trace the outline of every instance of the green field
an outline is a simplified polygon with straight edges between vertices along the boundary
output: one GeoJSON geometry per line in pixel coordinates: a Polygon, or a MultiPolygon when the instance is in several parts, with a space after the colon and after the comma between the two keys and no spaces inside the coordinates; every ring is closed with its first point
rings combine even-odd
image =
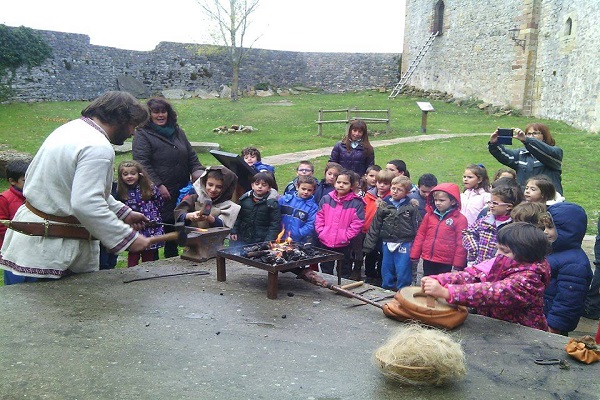
{"type": "MultiPolygon", "coordinates": [[[[252,145],[258,147],[264,156],[332,146],[344,134],[344,124],[324,124],[322,136],[318,136],[316,121],[319,109],[340,109],[356,107],[360,109],[391,109],[391,134],[385,134],[385,124],[370,124],[369,129],[372,141],[420,134],[421,113],[416,104],[420,99],[400,96],[393,100],[388,99],[386,93],[371,91],[346,94],[307,94],[284,97],[243,98],[236,102],[223,99],[204,100],[196,99],[171,101],[179,115],[179,122],[191,141],[218,142],[223,151],[238,153],[243,147],[252,145]],[[214,133],[214,127],[233,124],[251,125],[259,131],[251,133],[214,133]]],[[[383,164],[396,157],[405,160],[414,179],[424,172],[434,173],[440,181],[454,182],[460,185],[464,166],[473,163],[483,163],[492,175],[501,165],[487,152],[487,137],[458,137],[449,139],[395,145],[376,148],[376,163],[383,164]]],[[[567,200],[580,204],[586,209],[589,219],[588,234],[594,234],[600,211],[597,164],[600,153],[600,136],[575,129],[561,122],[542,120],[549,125],[559,147],[564,149],[563,184],[567,200]]],[[[5,148],[34,153],[47,135],[56,127],[78,116],[86,102],[9,103],[0,105],[0,142],[5,148]]],[[[503,116],[487,115],[476,107],[460,107],[452,103],[430,100],[436,111],[429,114],[427,134],[448,133],[453,134],[491,132],[497,127],[522,127],[537,119],[515,116],[503,116]]],[[[295,164],[277,167],[277,181],[284,184],[294,177],[295,164]]],[[[209,154],[199,154],[204,165],[213,165],[217,161],[209,154]]],[[[315,160],[318,176],[328,157],[320,157],[315,160]]],[[[327,115],[325,119],[338,119],[340,115],[327,115]]],[[[130,158],[130,155],[119,155],[118,160],[130,158]]]]}

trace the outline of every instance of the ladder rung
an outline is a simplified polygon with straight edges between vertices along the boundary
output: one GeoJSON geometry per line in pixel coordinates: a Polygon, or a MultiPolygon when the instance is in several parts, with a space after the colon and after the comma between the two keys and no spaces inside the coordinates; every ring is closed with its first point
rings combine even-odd
{"type": "Polygon", "coordinates": [[[414,59],[410,62],[407,70],[401,77],[400,81],[396,85],[390,94],[389,98],[395,98],[400,92],[410,78],[412,74],[416,69],[420,62],[422,60],[429,49],[431,47],[434,40],[438,35],[439,31],[434,33],[432,32],[428,38],[426,42],[421,48],[414,59]]]}

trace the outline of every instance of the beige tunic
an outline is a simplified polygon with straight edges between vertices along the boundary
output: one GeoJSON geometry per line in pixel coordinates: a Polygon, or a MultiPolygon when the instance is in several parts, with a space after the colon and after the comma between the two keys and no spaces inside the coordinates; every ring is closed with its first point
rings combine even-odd
{"type": "MultiPolygon", "coordinates": [[[[135,239],[138,234],[128,225],[121,221],[131,210],[122,203],[115,200],[110,194],[113,176],[114,151],[104,131],[90,120],[81,118],[68,123],[56,129],[43,143],[27,171],[24,192],[25,197],[36,208],[48,214],[59,216],[74,216],[113,253],[127,248],[135,239]]],[[[77,273],[99,270],[99,241],[28,236],[9,229],[1,250],[0,267],[19,275],[47,278],[59,278],[68,270],[77,273]]],[[[44,221],[22,205],[13,218],[17,221],[44,221]]]]}

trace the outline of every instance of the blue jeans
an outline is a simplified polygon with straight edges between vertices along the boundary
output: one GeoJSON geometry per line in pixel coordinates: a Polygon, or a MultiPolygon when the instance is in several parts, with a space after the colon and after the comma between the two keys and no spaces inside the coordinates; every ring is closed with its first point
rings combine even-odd
{"type": "Polygon", "coordinates": [[[392,290],[398,290],[406,286],[410,286],[412,282],[412,263],[410,259],[410,253],[412,245],[412,241],[403,243],[393,252],[389,251],[387,244],[384,243],[382,247],[383,258],[382,263],[382,288],[392,290]]]}
{"type": "Polygon", "coordinates": [[[35,282],[38,281],[38,278],[26,276],[17,275],[9,271],[5,270],[3,271],[4,285],[20,284],[19,283],[35,282]]]}

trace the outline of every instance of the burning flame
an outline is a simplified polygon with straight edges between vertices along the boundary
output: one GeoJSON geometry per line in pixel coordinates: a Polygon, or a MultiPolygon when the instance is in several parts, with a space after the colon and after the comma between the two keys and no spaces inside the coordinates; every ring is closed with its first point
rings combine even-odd
{"type": "Polygon", "coordinates": [[[288,231],[287,237],[283,240],[282,239],[286,232],[284,227],[279,233],[275,241],[270,243],[271,248],[272,250],[281,252],[286,250],[290,248],[291,246],[292,240],[291,235],[291,231],[288,231]]]}

